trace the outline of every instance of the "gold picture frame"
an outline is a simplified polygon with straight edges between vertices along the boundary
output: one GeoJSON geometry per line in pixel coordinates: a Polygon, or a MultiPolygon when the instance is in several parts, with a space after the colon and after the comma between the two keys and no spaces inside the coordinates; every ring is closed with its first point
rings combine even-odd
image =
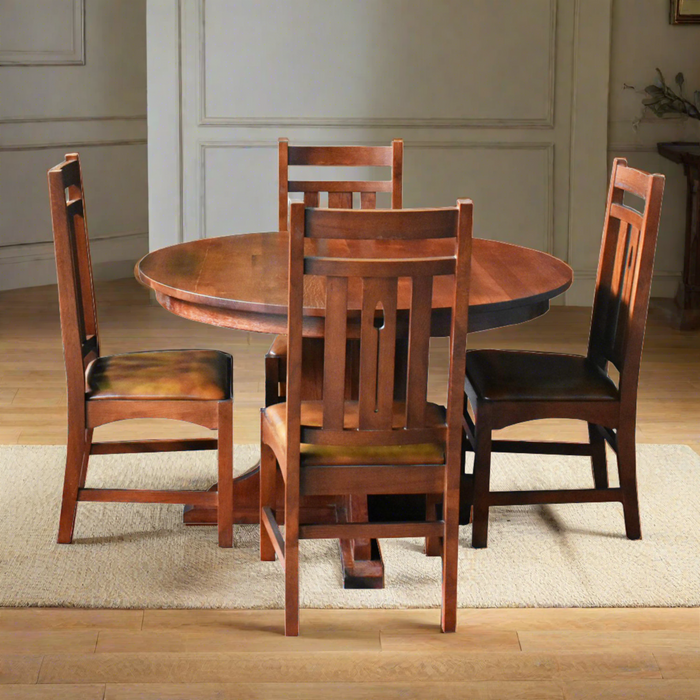
{"type": "Polygon", "coordinates": [[[671,0],[671,12],[670,19],[672,24],[683,24],[700,23],[700,0],[671,0]]]}

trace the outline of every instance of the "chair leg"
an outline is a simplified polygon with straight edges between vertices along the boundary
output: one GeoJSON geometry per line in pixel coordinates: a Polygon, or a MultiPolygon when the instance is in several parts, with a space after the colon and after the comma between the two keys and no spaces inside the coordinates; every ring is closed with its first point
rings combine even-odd
{"type": "Polygon", "coordinates": [[[89,455],[89,440],[93,434],[91,430],[88,440],[88,432],[83,428],[68,431],[66,464],[63,493],[57,541],[60,544],[68,544],[72,543],[76,515],[78,491],[85,480],[89,455]]]}
{"type": "MultiPolygon", "coordinates": [[[[466,453],[471,449],[465,432],[463,433],[462,440],[462,448],[460,464],[460,503],[459,524],[468,524],[472,522],[473,494],[474,487],[473,484],[473,474],[467,474],[465,470],[466,468],[466,453]]],[[[465,401],[465,411],[467,410],[465,401]]]]}
{"type": "Polygon", "coordinates": [[[262,513],[263,507],[269,507],[274,513],[276,509],[276,488],[277,464],[275,455],[271,448],[263,442],[261,442],[260,475],[260,557],[261,561],[275,561],[275,551],[270,537],[263,523],[262,513]]]}
{"type": "MultiPolygon", "coordinates": [[[[285,492],[285,636],[298,636],[299,632],[299,502],[298,479],[295,484],[287,483],[285,492]]],[[[287,478],[290,482],[289,472],[287,478]]]]}
{"type": "Polygon", "coordinates": [[[595,489],[608,489],[609,483],[607,465],[605,440],[594,424],[588,423],[589,440],[591,447],[591,460],[595,489]]]}
{"type": "Polygon", "coordinates": [[[634,540],[642,538],[636,475],[636,445],[633,430],[627,431],[619,429],[617,433],[617,453],[620,484],[623,496],[623,505],[626,533],[629,539],[634,540]]]}
{"type": "Polygon", "coordinates": [[[443,517],[445,524],[443,541],[442,546],[443,564],[441,629],[443,633],[456,632],[457,597],[459,525],[459,507],[460,503],[459,488],[459,480],[455,479],[456,483],[446,490],[443,505],[443,517]]]}
{"type": "MultiPolygon", "coordinates": [[[[443,500],[442,494],[426,494],[426,521],[433,522],[437,519],[437,510],[443,500]]],[[[425,552],[426,556],[442,556],[442,538],[438,537],[425,537],[425,552]]]]}
{"type": "Polygon", "coordinates": [[[220,547],[229,548],[233,546],[233,424],[232,401],[221,401],[218,407],[218,483],[217,506],[218,541],[220,547]]]}
{"type": "Polygon", "coordinates": [[[489,427],[483,419],[476,424],[476,444],[474,464],[474,474],[472,540],[472,548],[486,548],[488,537],[489,497],[490,489],[491,450],[492,442],[490,425],[489,427]]]}
{"type": "Polygon", "coordinates": [[[85,488],[88,465],[93,437],[94,429],[90,428],[85,431],[85,446],[83,454],[79,484],[79,488],[85,488]]]}

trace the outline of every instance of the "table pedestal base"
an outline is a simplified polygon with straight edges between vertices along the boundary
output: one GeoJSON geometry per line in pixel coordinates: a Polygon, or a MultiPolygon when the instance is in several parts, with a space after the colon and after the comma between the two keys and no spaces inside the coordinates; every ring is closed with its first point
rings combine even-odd
{"type": "MultiPolygon", "coordinates": [[[[344,588],[351,589],[380,589],[384,587],[384,567],[379,544],[376,540],[340,540],[340,554],[344,588]]],[[[234,480],[234,524],[259,524],[259,463],[234,480]]],[[[352,513],[352,504],[340,497],[335,498],[321,497],[307,497],[302,500],[300,511],[301,522],[328,523],[350,522],[352,513]]],[[[185,506],[183,520],[184,524],[194,526],[217,525],[217,509],[197,506],[185,506]]],[[[280,474],[278,481],[278,504],[284,503],[282,478],[280,474]]],[[[280,507],[277,512],[279,524],[284,523],[284,509],[280,507]]],[[[214,485],[210,490],[215,491],[218,486],[214,485]]]]}
{"type": "MultiPolygon", "coordinates": [[[[379,542],[375,539],[367,540],[340,540],[339,547],[344,589],[380,589],[384,587],[384,566],[379,542]]],[[[395,520],[424,520],[426,512],[426,496],[421,495],[407,496],[368,496],[365,520],[383,522],[395,520]]],[[[319,497],[307,497],[302,500],[300,512],[301,522],[332,523],[356,521],[361,514],[353,513],[352,499],[319,497]]],[[[259,524],[259,464],[234,479],[234,524],[259,524]]],[[[215,526],[217,522],[217,508],[185,506],[183,520],[186,525],[197,526],[215,526]]],[[[460,496],[460,524],[469,524],[471,517],[472,493],[472,475],[463,475],[460,496]]],[[[441,541],[437,538],[426,540],[426,556],[441,556],[441,541]]],[[[283,486],[280,474],[278,481],[278,503],[283,503],[283,486]]],[[[284,511],[282,507],[277,511],[279,524],[284,523],[284,511]]],[[[218,486],[214,485],[210,490],[214,492],[218,486]]]]}

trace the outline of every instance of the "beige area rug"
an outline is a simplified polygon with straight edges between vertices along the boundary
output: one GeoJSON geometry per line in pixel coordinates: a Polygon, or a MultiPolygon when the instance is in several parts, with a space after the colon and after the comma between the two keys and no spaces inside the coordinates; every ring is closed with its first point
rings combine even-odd
{"type": "MultiPolygon", "coordinates": [[[[0,606],[69,606],[111,608],[274,608],[283,605],[283,576],[279,563],[258,561],[258,527],[237,525],[234,550],[219,550],[214,527],[184,527],[181,521],[182,506],[80,503],[74,545],[55,544],[65,447],[6,446],[0,448],[0,606]]],[[[471,550],[471,527],[461,528],[459,602],[461,607],[497,607],[700,606],[700,457],[685,446],[639,446],[639,475],[644,541],[630,542],[625,537],[620,504],[602,504],[493,508],[488,550],[471,550]]],[[[301,543],[301,605],[318,608],[438,607],[440,600],[440,561],[422,555],[422,540],[382,540],[386,571],[385,590],[344,591],[336,541],[305,541],[301,543]]],[[[215,481],[215,453],[180,454],[100,456],[93,458],[87,485],[124,487],[205,488],[215,481]]],[[[591,485],[589,462],[584,458],[499,455],[494,458],[493,487],[572,488],[591,485]]],[[[236,449],[236,465],[238,472],[257,461],[257,447],[245,446],[236,449]]]]}

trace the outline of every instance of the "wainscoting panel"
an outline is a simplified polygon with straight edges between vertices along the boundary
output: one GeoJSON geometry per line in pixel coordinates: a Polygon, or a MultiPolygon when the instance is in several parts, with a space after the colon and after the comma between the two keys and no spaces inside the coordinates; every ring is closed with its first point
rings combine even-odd
{"type": "Polygon", "coordinates": [[[385,125],[464,126],[481,125],[546,127],[553,124],[557,0],[444,0],[435,3],[422,0],[375,0],[366,3],[343,0],[316,0],[233,2],[226,0],[204,0],[199,3],[200,81],[202,92],[202,124],[234,126],[255,125],[385,125]]]}
{"type": "Polygon", "coordinates": [[[85,63],[84,21],[84,8],[85,0],[44,0],[40,2],[24,0],[4,0],[0,5],[0,65],[68,65],[85,63]]]}

